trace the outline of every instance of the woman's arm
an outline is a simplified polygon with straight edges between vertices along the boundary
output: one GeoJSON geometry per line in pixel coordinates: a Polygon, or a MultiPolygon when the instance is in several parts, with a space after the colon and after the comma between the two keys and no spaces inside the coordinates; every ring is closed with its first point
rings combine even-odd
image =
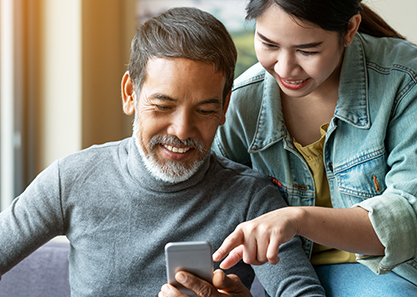
{"type": "Polygon", "coordinates": [[[230,254],[222,263],[221,267],[226,269],[236,264],[240,259],[249,264],[259,265],[268,261],[272,264],[278,263],[279,259],[278,254],[280,245],[296,235],[300,235],[320,244],[355,253],[370,255],[384,255],[384,247],[379,240],[370,222],[367,211],[360,207],[356,207],[344,209],[337,209],[321,207],[286,207],[271,212],[252,220],[238,225],[234,232],[229,235],[213,256],[213,261],[219,261],[230,254]]]}

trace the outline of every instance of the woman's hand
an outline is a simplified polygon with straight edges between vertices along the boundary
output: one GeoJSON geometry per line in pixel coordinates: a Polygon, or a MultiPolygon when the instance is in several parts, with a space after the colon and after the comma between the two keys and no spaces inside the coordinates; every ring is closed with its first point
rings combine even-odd
{"type": "Polygon", "coordinates": [[[213,255],[213,260],[217,262],[228,256],[221,264],[220,268],[227,269],[233,266],[242,259],[246,264],[260,265],[268,262],[272,264],[277,264],[279,260],[278,254],[280,245],[292,239],[299,231],[297,227],[297,214],[300,210],[296,208],[286,207],[270,212],[252,220],[239,224],[233,232],[226,238],[221,246],[213,255]]]}
{"type": "Polygon", "coordinates": [[[226,238],[221,246],[213,255],[213,260],[217,262],[228,256],[219,266],[225,270],[233,266],[241,259],[247,264],[258,265],[268,262],[275,265],[279,260],[278,254],[280,245],[292,239],[296,234],[309,239],[316,243],[350,252],[367,255],[383,255],[385,247],[381,243],[374,230],[366,210],[360,207],[340,209],[313,206],[315,207],[286,207],[270,212],[250,221],[242,223],[226,238]]]}
{"type": "MultiPolygon", "coordinates": [[[[225,275],[222,270],[216,270],[213,274],[213,285],[189,273],[183,272],[178,272],[176,275],[176,280],[184,286],[193,291],[200,297],[250,297],[252,296],[249,290],[244,285],[236,275],[225,275]]],[[[162,287],[157,297],[187,297],[171,285],[165,283],[162,287]]]]}

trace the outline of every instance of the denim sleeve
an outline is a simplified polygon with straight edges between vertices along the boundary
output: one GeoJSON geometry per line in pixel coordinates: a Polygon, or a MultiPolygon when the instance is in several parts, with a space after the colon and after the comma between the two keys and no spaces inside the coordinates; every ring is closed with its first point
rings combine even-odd
{"type": "Polygon", "coordinates": [[[357,261],[365,265],[378,274],[383,274],[389,272],[399,265],[404,263],[416,257],[417,227],[417,221],[415,211],[408,201],[399,195],[389,194],[366,200],[358,205],[369,212],[369,217],[376,233],[381,242],[385,247],[385,256],[375,256],[357,255],[357,261]]]}
{"type": "Polygon", "coordinates": [[[417,177],[416,173],[417,163],[417,129],[415,116],[417,108],[417,87],[414,83],[412,88],[399,94],[395,102],[387,130],[385,142],[389,153],[387,163],[390,169],[386,175],[385,180],[387,188],[382,195],[361,202],[358,206],[368,210],[370,219],[375,231],[381,242],[385,247],[385,255],[381,257],[373,257],[358,255],[358,261],[364,264],[378,274],[388,273],[396,267],[417,257],[417,177]]]}

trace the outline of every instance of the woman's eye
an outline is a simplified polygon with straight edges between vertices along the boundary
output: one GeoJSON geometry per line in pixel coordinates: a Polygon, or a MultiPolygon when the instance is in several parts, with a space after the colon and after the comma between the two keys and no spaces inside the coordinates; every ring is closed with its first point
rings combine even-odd
{"type": "Polygon", "coordinates": [[[302,55],[306,56],[310,56],[319,53],[317,52],[312,51],[314,52],[311,51],[299,51],[302,55]]]}
{"type": "Polygon", "coordinates": [[[266,47],[272,49],[278,48],[279,47],[273,44],[263,42],[262,44],[266,47]]]}

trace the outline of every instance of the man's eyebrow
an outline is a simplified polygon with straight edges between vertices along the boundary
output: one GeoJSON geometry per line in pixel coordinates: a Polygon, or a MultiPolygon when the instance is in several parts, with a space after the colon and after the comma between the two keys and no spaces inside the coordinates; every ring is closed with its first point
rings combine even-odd
{"type": "MultiPolygon", "coordinates": [[[[291,46],[294,48],[299,48],[303,49],[310,48],[315,48],[320,46],[323,42],[314,42],[310,43],[302,44],[291,46]]],[[[257,34],[260,38],[266,42],[273,44],[277,44],[278,45],[277,43],[269,39],[260,33],[258,31],[257,34]]]]}
{"type": "MultiPolygon", "coordinates": [[[[159,93],[155,93],[151,95],[150,98],[154,98],[154,99],[167,101],[174,102],[178,101],[178,100],[169,96],[159,93]]],[[[214,97],[216,98],[212,98],[200,101],[198,104],[200,105],[207,104],[222,104],[222,100],[220,98],[214,97]]]]}
{"type": "Polygon", "coordinates": [[[218,98],[212,98],[210,99],[204,100],[198,103],[201,105],[202,104],[222,104],[222,100],[218,98]]]}
{"type": "Polygon", "coordinates": [[[166,95],[158,93],[155,93],[151,95],[150,98],[152,98],[160,100],[173,101],[171,102],[177,101],[177,100],[166,95]]]}

